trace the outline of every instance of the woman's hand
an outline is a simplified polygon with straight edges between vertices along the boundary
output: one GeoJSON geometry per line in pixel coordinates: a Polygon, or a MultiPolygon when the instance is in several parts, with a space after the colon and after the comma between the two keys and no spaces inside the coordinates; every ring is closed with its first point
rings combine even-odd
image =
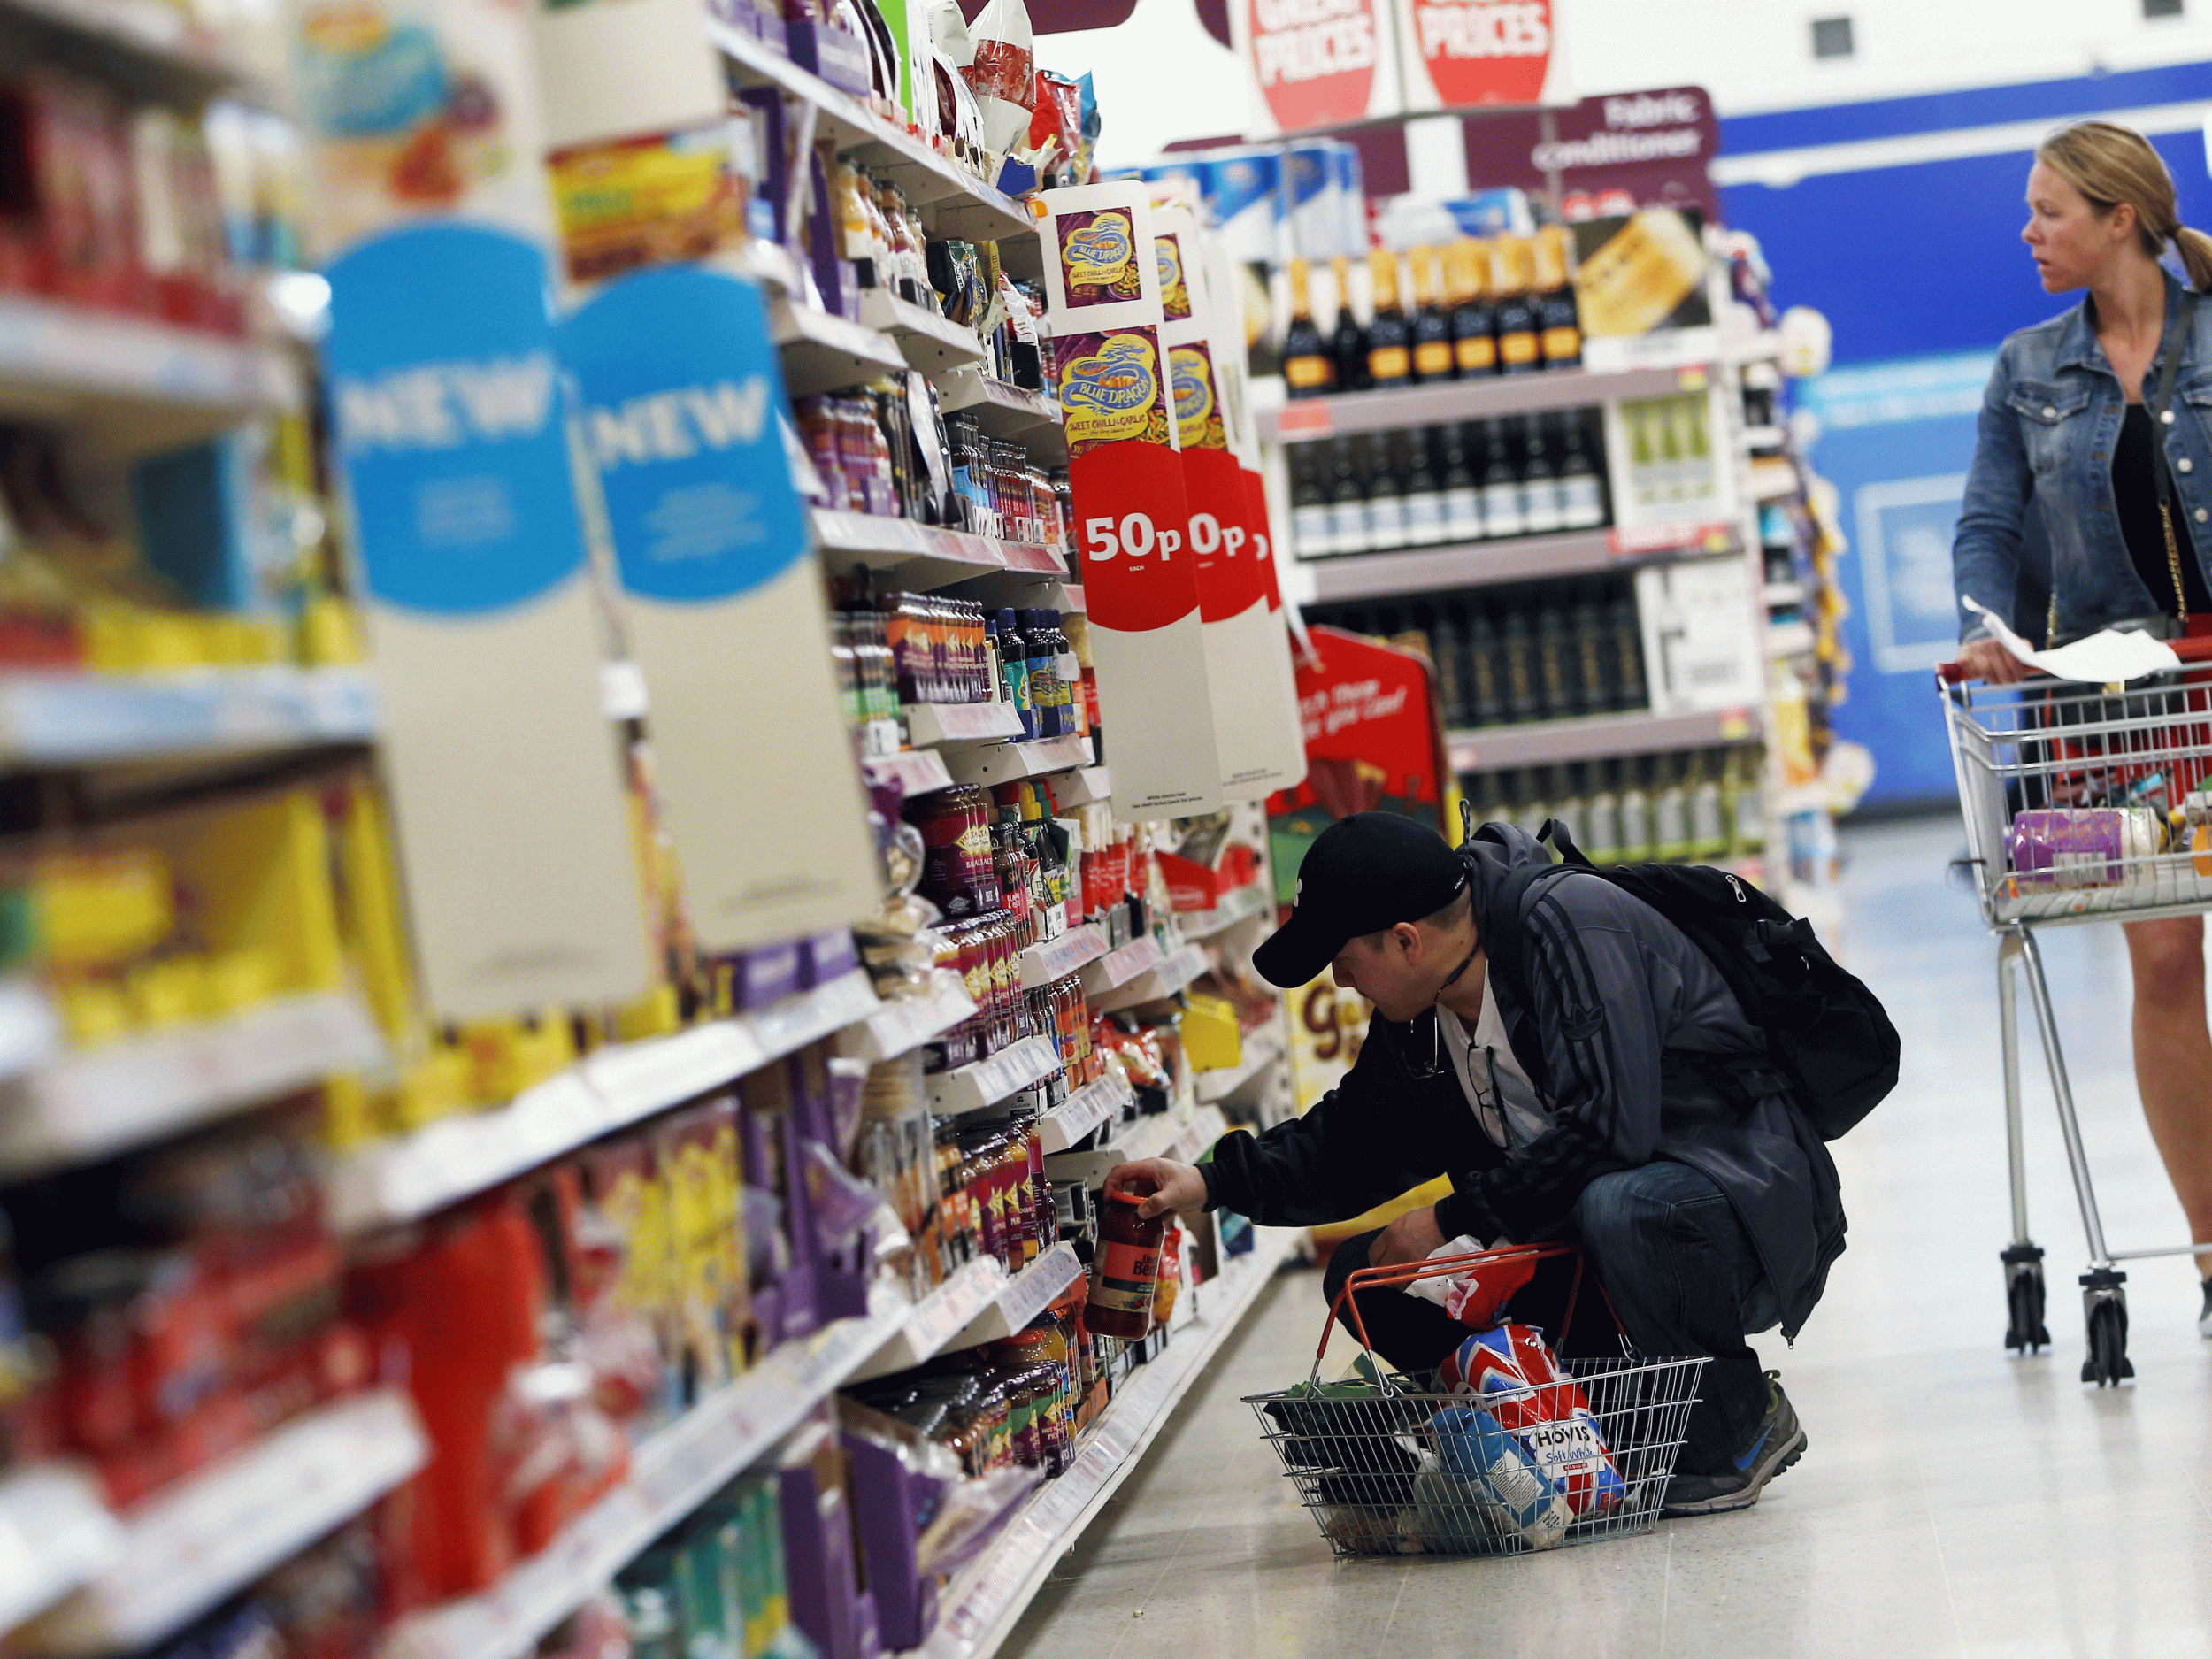
{"type": "Polygon", "coordinates": [[[1148,1195],[1139,1210],[1139,1217],[1148,1219],[1172,1210],[1182,1213],[1200,1212],[1206,1208],[1208,1194],[1205,1175],[1196,1166],[1163,1158],[1148,1158],[1116,1165],[1107,1177],[1104,1190],[1108,1194],[1121,1192],[1148,1195]]]}
{"type": "Polygon", "coordinates": [[[1971,677],[1995,685],[2008,685],[2026,680],[2034,671],[1994,639],[1981,639],[1961,647],[1957,660],[1971,677]]]}

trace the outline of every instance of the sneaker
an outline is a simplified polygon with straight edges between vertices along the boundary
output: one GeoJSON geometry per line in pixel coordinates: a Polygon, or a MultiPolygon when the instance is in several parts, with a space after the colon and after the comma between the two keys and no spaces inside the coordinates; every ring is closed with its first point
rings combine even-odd
{"type": "Polygon", "coordinates": [[[1680,1517],[1717,1514],[1755,1505],[1764,1485],[1800,1460],[1809,1442],[1779,1382],[1778,1372],[1768,1371],[1770,1406],[1747,1447],[1732,1461],[1733,1466],[1718,1473],[1680,1473],[1670,1479],[1661,1507],[1662,1516],[1680,1517]]]}
{"type": "Polygon", "coordinates": [[[2201,1337],[2212,1340],[2212,1279],[2206,1279],[2202,1285],[2203,1301],[2197,1327],[2201,1337]]]}

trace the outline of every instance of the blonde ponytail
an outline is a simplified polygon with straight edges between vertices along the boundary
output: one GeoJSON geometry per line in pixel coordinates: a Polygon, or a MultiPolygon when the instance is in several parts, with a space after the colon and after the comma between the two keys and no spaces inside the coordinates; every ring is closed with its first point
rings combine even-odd
{"type": "Polygon", "coordinates": [[[2173,182],[2162,157],[2140,133],[2116,123],[2092,120],[2074,123],[2054,133],[2037,149],[2037,158],[2062,176],[2078,191],[2101,218],[2124,202],[2134,210],[2140,245],[2153,261],[2161,258],[2169,242],[2174,243],[2193,288],[2212,292],[2212,236],[2181,226],[2173,182]]]}
{"type": "Polygon", "coordinates": [[[2212,292],[2212,236],[2201,231],[2177,225],[2173,238],[2188,278],[2190,286],[2200,292],[2212,292]]]}

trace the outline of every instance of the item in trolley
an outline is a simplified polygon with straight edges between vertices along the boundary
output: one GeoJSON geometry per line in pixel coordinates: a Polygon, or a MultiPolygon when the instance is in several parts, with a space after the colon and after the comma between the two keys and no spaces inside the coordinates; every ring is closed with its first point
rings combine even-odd
{"type": "Polygon", "coordinates": [[[1519,1438],[1505,1431],[1489,1412],[1463,1405],[1441,1410],[1431,1419],[1430,1429],[1435,1449],[1435,1465],[1417,1476],[1416,1493],[1424,1540],[1432,1550],[1446,1544],[1480,1548],[1502,1534],[1517,1537],[1532,1549],[1556,1547],[1578,1516],[1571,1502],[1550,1480],[1519,1438]]]}
{"type": "Polygon", "coordinates": [[[1527,1325],[1507,1324],[1466,1339],[1445,1361],[1438,1378],[1440,1393],[1475,1398],[1520,1444],[1579,1517],[1602,1513],[1613,1508],[1625,1490],[1582,1390],[1572,1379],[1561,1372],[1540,1331],[1527,1325]]]}
{"type": "Polygon", "coordinates": [[[2072,889],[2117,885],[2126,879],[2131,863],[2154,856],[2164,849],[2163,825],[2149,807],[2028,809],[2015,815],[2007,842],[2015,896],[2021,890],[2072,889]]]}
{"type": "Polygon", "coordinates": [[[2212,792],[2194,791],[2185,799],[2183,833],[2185,836],[2187,847],[2193,856],[2192,862],[2194,872],[2199,877],[2212,878],[2212,792]]]}

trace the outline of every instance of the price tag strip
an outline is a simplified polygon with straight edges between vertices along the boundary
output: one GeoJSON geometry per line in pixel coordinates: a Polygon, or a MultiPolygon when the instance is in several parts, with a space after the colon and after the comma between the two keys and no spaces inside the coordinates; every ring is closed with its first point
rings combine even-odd
{"type": "Polygon", "coordinates": [[[181,1131],[229,1111],[321,1080],[334,1072],[374,1069],[388,1057],[382,1036],[363,1004],[348,993],[313,993],[275,999],[226,1020],[137,1036],[83,1052],[66,1052],[30,1073],[23,1105],[0,1119],[0,1171],[19,1175],[58,1163],[81,1161],[181,1131]]]}
{"type": "Polygon", "coordinates": [[[957,974],[938,970],[933,990],[925,997],[887,1002],[849,1029],[839,1048],[849,1056],[879,1062],[900,1056],[965,1020],[975,1013],[975,1003],[957,974]]]}
{"type": "Polygon", "coordinates": [[[1126,1082],[1111,1073],[1086,1087],[1045,1117],[1041,1126],[1046,1155],[1062,1153],[1118,1115],[1134,1098],[1126,1082]]]}
{"type": "Polygon", "coordinates": [[[1037,1036],[1025,1038],[983,1061],[927,1078],[931,1110],[944,1116],[976,1110],[999,1102],[1060,1070],[1059,1055],[1049,1039],[1037,1036]]]}
{"type": "Polygon", "coordinates": [[[1021,956],[1022,980],[1025,989],[1040,988],[1063,978],[1109,954],[1104,931],[1094,924],[1086,924],[1071,929],[1057,938],[1027,948],[1021,956]]]}
{"type": "Polygon", "coordinates": [[[941,1344],[941,1350],[961,1350],[1006,1338],[1021,1331],[1084,1273],[1071,1243],[1064,1242],[1054,1246],[1007,1283],[954,1337],[941,1344]]]}
{"type": "Polygon", "coordinates": [[[1085,988],[1092,996],[1123,986],[1164,961],[1164,954],[1150,933],[1111,952],[1093,970],[1084,973],[1085,988]]]}
{"type": "Polygon", "coordinates": [[[1029,1501],[979,1563],[947,1589],[939,1625],[918,1651],[928,1659],[976,1659],[996,1647],[1045,1580],[1045,1577],[1133,1469],[1191,1386],[1251,1307],[1291,1250],[1294,1229],[1258,1229],[1259,1240],[1251,1255],[1227,1267],[1204,1311],[1192,1318],[1159,1357],[1133,1372],[1096,1421],[1072,1466],[1029,1501]]]}
{"type": "Polygon", "coordinates": [[[326,1188],[331,1225],[347,1233],[412,1220],[501,1182],[593,1140],[703,1094],[880,1010],[865,971],[856,970],[756,1012],[656,1039],[616,1046],[519,1094],[505,1107],[444,1119],[406,1137],[368,1147],[334,1162],[326,1188]]]}

